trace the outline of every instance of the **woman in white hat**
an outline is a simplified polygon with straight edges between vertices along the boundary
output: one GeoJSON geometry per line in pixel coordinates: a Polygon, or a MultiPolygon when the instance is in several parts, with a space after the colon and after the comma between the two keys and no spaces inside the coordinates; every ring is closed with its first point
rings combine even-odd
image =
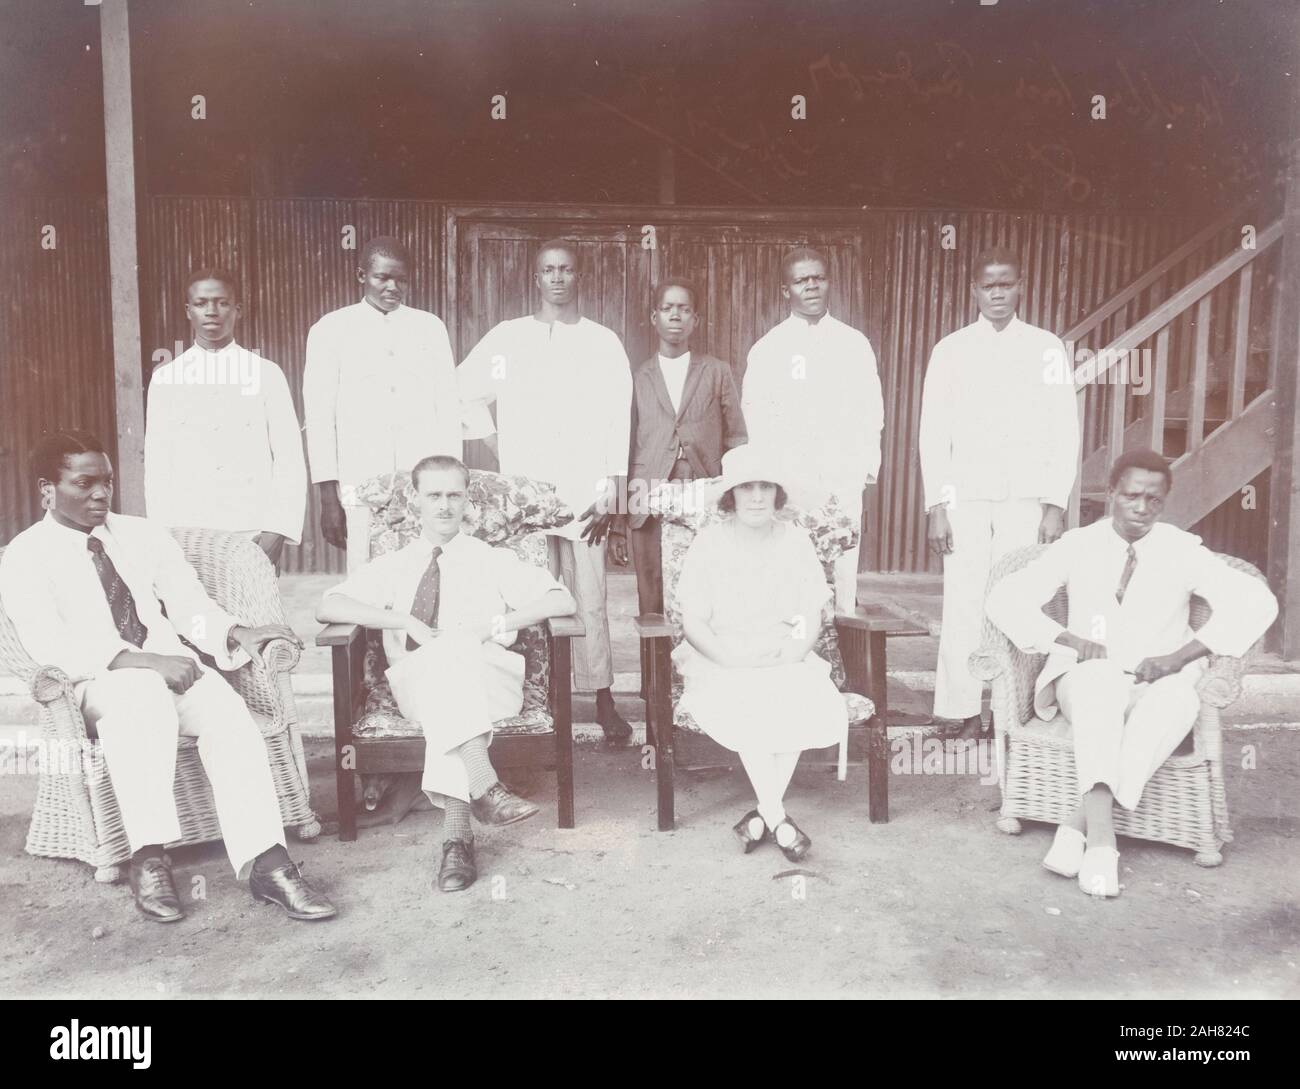
{"type": "Polygon", "coordinates": [[[718,504],[730,517],[699,532],[686,556],[676,592],[685,636],[673,656],[686,685],[681,705],[711,737],[739,755],[756,794],[758,805],[733,828],[748,854],[772,836],[787,858],[797,862],[807,854],[812,842],[784,812],[783,798],[802,750],[836,745],[844,732],[845,703],[830,678],[830,665],[812,651],[831,592],[810,538],[798,526],[777,517],[786,500],[785,475],[774,452],[747,444],[728,451],[722,459],[724,493],[718,504]]]}

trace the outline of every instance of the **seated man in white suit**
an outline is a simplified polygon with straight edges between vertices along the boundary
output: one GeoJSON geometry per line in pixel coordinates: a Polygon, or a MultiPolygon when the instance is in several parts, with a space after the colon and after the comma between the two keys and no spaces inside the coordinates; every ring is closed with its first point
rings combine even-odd
{"type": "Polygon", "coordinates": [[[257,899],[281,905],[293,919],[332,918],[336,909],[307,883],[287,853],[280,811],[261,733],[236,691],[202,663],[181,637],[211,656],[222,671],[236,670],[274,638],[297,639],[283,624],[248,628],[211,601],[171,533],[158,522],[110,513],[114,471],[102,443],[86,432],[63,429],[43,436],[32,461],[46,516],[13,539],[0,559],[0,597],[27,652],[38,662],[59,667],[70,677],[88,726],[97,730],[130,846],[130,883],[138,909],[153,922],[177,922],[183,915],[164,847],[182,836],[173,793],[178,733],[196,737],[230,862],[257,899]]]}
{"type": "Polygon", "coordinates": [[[539,807],[511,793],[500,782],[487,754],[494,721],[520,713],[523,698],[524,658],[509,650],[518,630],[552,617],[571,615],[577,607],[573,596],[547,571],[524,562],[510,548],[494,547],[460,531],[467,499],[468,470],[457,458],[440,455],[423,458],[411,471],[423,534],[400,549],[371,559],[342,583],[326,591],[316,615],[322,623],[350,623],[383,630],[390,686],[403,716],[420,724],[427,742],[422,788],[445,812],[442,859],[436,883],[442,892],[467,889],[477,877],[470,815],[493,826],[514,823],[536,815],[539,807]]]}
{"type": "Polygon", "coordinates": [[[1200,538],[1158,520],[1173,479],[1164,459],[1152,450],[1134,450],[1116,460],[1110,474],[1111,517],[1066,533],[1032,563],[1000,580],[987,597],[987,616],[1023,651],[1049,655],[1036,684],[1035,713],[1050,720],[1059,706],[1071,723],[1081,804],[1066,824],[1060,826],[1044,864],[1051,871],[1077,879],[1084,892],[1101,896],[1118,896],[1118,855],[1112,817],[1114,803],[1134,810],[1149,779],[1192,729],[1200,707],[1196,687],[1209,654],[1241,656],[1267,629],[1277,614],[1277,601],[1262,581],[1230,567],[1201,544],[1200,538]],[[1064,628],[1041,610],[1063,584],[1068,588],[1068,625],[1064,628]],[[1188,624],[1190,599],[1195,594],[1209,602],[1211,619],[1195,632],[1188,624]]]}

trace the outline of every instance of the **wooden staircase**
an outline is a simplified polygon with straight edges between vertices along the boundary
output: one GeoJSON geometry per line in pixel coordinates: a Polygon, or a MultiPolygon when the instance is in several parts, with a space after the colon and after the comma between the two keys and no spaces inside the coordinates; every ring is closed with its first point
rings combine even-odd
{"type": "Polygon", "coordinates": [[[1082,438],[1075,490],[1071,498],[1070,524],[1085,524],[1103,514],[1109,466],[1123,450],[1147,445],[1166,456],[1175,472],[1175,485],[1165,509],[1164,520],[1188,529],[1269,468],[1275,447],[1275,358],[1271,320],[1282,225],[1280,219],[1257,232],[1254,248],[1243,248],[1240,224],[1252,222],[1241,208],[1192,238],[1062,336],[1074,359],[1082,438]],[[1199,251],[1201,268],[1188,281],[1135,318],[1145,299],[1157,294],[1199,251]],[[1216,261],[1205,257],[1207,244],[1222,254],[1216,261]]]}

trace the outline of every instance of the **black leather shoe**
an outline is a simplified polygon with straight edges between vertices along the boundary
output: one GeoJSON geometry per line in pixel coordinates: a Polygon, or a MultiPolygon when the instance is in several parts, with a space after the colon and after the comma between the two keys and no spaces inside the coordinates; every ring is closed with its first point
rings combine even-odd
{"type": "Polygon", "coordinates": [[[329,900],[313,888],[304,877],[296,864],[289,862],[261,874],[254,868],[250,878],[250,890],[256,900],[280,905],[292,919],[312,921],[333,918],[338,912],[329,900]]]}
{"type": "Polygon", "coordinates": [[[476,881],[477,874],[473,844],[458,840],[449,840],[444,842],[442,859],[436,881],[436,887],[442,892],[460,891],[468,888],[476,881]]]}
{"type": "Polygon", "coordinates": [[[470,804],[474,817],[482,823],[494,825],[508,825],[530,818],[540,811],[538,806],[510,792],[498,781],[480,798],[471,800],[470,804]]]}
{"type": "Polygon", "coordinates": [[[183,918],[183,914],[169,864],[165,858],[154,856],[137,861],[132,859],[129,866],[129,881],[136,906],[143,915],[152,921],[164,923],[176,922],[183,918]]]}
{"type": "Polygon", "coordinates": [[[811,839],[787,817],[775,828],[771,830],[773,839],[780,848],[787,859],[793,862],[799,862],[806,856],[811,846],[811,839]],[[776,834],[780,827],[787,824],[795,831],[795,841],[789,846],[782,846],[776,834]]]}
{"type": "Polygon", "coordinates": [[[764,822],[762,834],[756,837],[751,834],[749,826],[753,819],[762,819],[757,810],[752,810],[744,816],[733,828],[733,832],[741,843],[745,854],[749,854],[768,839],[769,832],[764,822]]]}

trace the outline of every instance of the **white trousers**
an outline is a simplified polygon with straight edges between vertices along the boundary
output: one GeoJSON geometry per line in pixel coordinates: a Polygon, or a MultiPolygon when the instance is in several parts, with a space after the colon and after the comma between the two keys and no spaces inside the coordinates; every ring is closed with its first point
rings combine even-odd
{"type": "Polygon", "coordinates": [[[614,678],[611,641],[607,616],[605,559],[606,541],[593,548],[584,541],[573,541],[554,535],[548,535],[549,561],[552,574],[560,580],[576,599],[578,616],[585,626],[585,636],[571,640],[574,689],[585,692],[612,687],[614,678]]]}
{"type": "Polygon", "coordinates": [[[364,504],[343,504],[346,522],[346,572],[350,576],[370,558],[370,534],[371,508],[364,504]]]}
{"type": "Polygon", "coordinates": [[[1192,667],[1149,684],[1139,683],[1110,659],[1095,659],[1080,663],[1056,681],[1056,698],[1072,727],[1078,785],[1081,796],[1098,784],[1108,786],[1117,802],[1130,811],[1137,806],[1146,783],[1192,729],[1199,711],[1199,699],[1194,688],[1202,670],[1192,667]]]}
{"type": "Polygon", "coordinates": [[[436,806],[444,806],[446,797],[470,801],[468,777],[462,757],[455,751],[465,741],[491,732],[495,721],[518,714],[522,706],[525,662],[523,656],[492,641],[482,642],[468,635],[448,630],[403,658],[386,673],[402,716],[420,724],[427,743],[422,786],[436,806]]]}
{"type": "Polygon", "coordinates": [[[834,567],[835,608],[838,613],[852,614],[856,606],[860,545],[845,552],[835,560],[834,567]]]}
{"type": "Polygon", "coordinates": [[[981,713],[983,683],[970,674],[968,658],[979,646],[984,616],[984,602],[989,575],[993,565],[1012,549],[1036,543],[1042,504],[1036,499],[1009,499],[1000,501],[966,500],[949,505],[947,512],[953,539],[953,552],[944,557],[942,622],[936,676],[934,713],[937,718],[964,719],[981,713]]]}
{"type": "Polygon", "coordinates": [[[179,734],[196,737],[201,760],[213,793],[218,818],[230,862],[242,880],[256,856],[276,844],[285,844],[282,820],[262,735],[239,695],[217,674],[202,667],[202,677],[183,694],[173,693],[154,670],[133,668],[108,671],[82,685],[82,710],[88,724],[96,727],[132,851],[147,845],[171,843],[181,836],[173,791],[179,734]]]}

